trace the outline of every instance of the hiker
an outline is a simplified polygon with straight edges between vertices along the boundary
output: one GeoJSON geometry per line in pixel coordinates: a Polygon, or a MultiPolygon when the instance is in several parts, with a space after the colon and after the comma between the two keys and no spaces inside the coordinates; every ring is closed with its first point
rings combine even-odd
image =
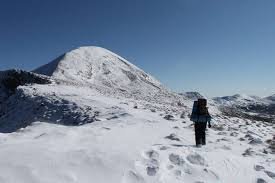
{"type": "Polygon", "coordinates": [[[198,99],[198,101],[194,101],[192,112],[190,120],[194,122],[196,146],[199,147],[202,145],[206,145],[205,134],[206,127],[208,121],[208,127],[211,128],[211,122],[210,124],[211,118],[211,117],[208,111],[207,105],[207,101],[208,100],[200,98],[202,99],[198,99]]]}

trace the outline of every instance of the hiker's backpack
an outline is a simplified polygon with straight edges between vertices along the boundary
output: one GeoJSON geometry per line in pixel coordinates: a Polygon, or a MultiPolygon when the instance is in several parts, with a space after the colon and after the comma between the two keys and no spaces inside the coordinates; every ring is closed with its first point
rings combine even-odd
{"type": "Polygon", "coordinates": [[[197,106],[197,111],[198,115],[208,115],[207,104],[207,100],[205,99],[198,99],[197,106]]]}

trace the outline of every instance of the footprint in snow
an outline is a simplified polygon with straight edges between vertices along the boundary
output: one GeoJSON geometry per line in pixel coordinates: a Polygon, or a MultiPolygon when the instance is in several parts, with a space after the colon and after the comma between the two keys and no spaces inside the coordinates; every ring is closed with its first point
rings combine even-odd
{"type": "Polygon", "coordinates": [[[147,174],[149,176],[155,176],[156,175],[159,168],[155,166],[150,166],[146,168],[147,174]]]}
{"type": "Polygon", "coordinates": [[[133,171],[129,171],[123,176],[122,183],[145,183],[145,181],[143,177],[137,173],[133,171]]]}
{"type": "Polygon", "coordinates": [[[207,164],[204,158],[200,155],[196,153],[192,153],[194,154],[190,154],[185,158],[192,164],[203,166],[207,166],[207,164]]]}
{"type": "Polygon", "coordinates": [[[186,163],[184,159],[180,156],[176,154],[173,154],[173,153],[169,155],[169,159],[171,163],[178,166],[182,166],[186,163]]]}
{"type": "Polygon", "coordinates": [[[179,168],[175,170],[174,169],[174,174],[177,176],[181,176],[183,172],[187,174],[192,174],[192,167],[190,167],[190,165],[186,163],[186,162],[183,157],[177,154],[176,154],[173,153],[169,155],[169,160],[172,164],[173,165],[168,165],[167,168],[168,170],[172,170],[175,167],[179,168]]]}
{"type": "Polygon", "coordinates": [[[159,163],[158,158],[159,160],[159,153],[157,151],[153,150],[145,152],[144,156],[144,160],[147,174],[149,176],[155,176],[157,173],[159,169],[159,163]]]}
{"type": "Polygon", "coordinates": [[[182,171],[180,170],[175,170],[174,173],[175,176],[181,176],[182,175],[182,171]]]}
{"type": "Polygon", "coordinates": [[[159,157],[159,153],[157,152],[158,151],[153,150],[145,152],[145,156],[148,158],[153,159],[158,159],[159,157]]]}

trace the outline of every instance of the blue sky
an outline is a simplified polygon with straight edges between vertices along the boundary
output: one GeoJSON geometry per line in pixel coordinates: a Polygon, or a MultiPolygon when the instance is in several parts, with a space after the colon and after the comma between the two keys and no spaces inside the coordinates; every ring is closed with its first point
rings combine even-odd
{"type": "Polygon", "coordinates": [[[216,96],[229,95],[237,93],[243,93],[263,96],[275,94],[275,0],[138,0],[23,0],[0,0],[0,70],[11,68],[20,68],[31,70],[52,60],[63,53],[80,46],[89,45],[95,45],[107,48],[119,54],[154,76],[167,86],[177,91],[199,91],[208,96],[216,96]]]}

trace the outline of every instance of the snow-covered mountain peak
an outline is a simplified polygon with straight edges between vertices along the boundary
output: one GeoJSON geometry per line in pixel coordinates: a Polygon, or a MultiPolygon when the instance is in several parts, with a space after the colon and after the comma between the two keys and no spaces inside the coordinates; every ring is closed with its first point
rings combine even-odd
{"type": "MultiPolygon", "coordinates": [[[[35,70],[34,72],[39,74],[48,75],[60,83],[67,83],[71,85],[83,86],[95,89],[104,95],[115,97],[123,97],[156,102],[159,101],[166,101],[167,96],[175,95],[167,89],[158,81],[156,79],[139,68],[118,55],[106,49],[99,47],[89,46],[87,47],[80,47],[64,54],[60,56],[53,61],[35,70]]],[[[177,95],[176,98],[180,98],[177,95]]]]}
{"type": "Polygon", "coordinates": [[[236,95],[229,96],[219,97],[215,97],[214,100],[215,101],[221,104],[230,105],[234,104],[241,105],[249,103],[261,103],[263,102],[261,98],[256,96],[252,96],[244,94],[234,94],[236,95]]]}
{"type": "MultiPolygon", "coordinates": [[[[254,96],[253,96],[245,94],[236,94],[232,96],[231,95],[231,99],[234,100],[240,100],[238,101],[245,100],[252,101],[256,99],[258,97],[254,96]]],[[[230,98],[230,96],[228,97],[230,98]]]]}
{"type": "Polygon", "coordinates": [[[145,86],[153,89],[157,89],[162,86],[157,80],[123,58],[116,54],[106,49],[99,47],[90,46],[86,47],[80,47],[76,49],[66,53],[62,55],[50,63],[39,68],[33,72],[46,75],[59,79],[73,82],[79,84],[88,84],[107,87],[119,89],[126,90],[141,88],[145,86]]]}

